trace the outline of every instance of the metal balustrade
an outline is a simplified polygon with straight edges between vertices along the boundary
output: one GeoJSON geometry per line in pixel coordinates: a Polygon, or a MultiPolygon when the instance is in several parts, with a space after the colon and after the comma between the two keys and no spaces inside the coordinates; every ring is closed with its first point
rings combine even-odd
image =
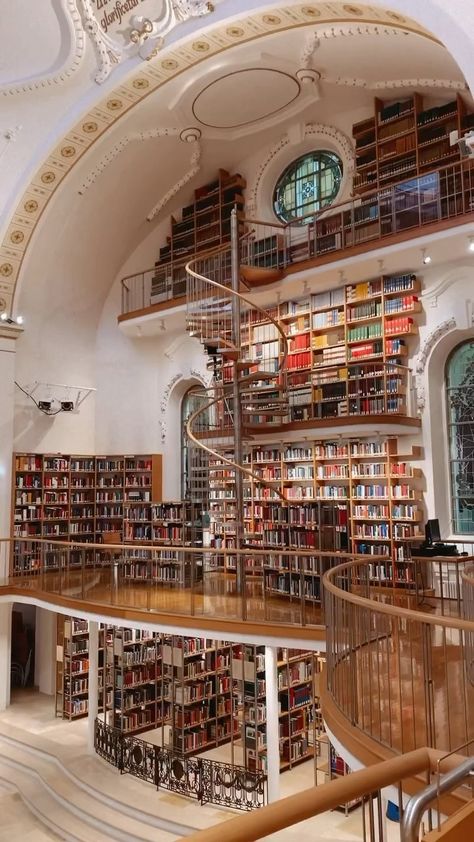
{"type": "Polygon", "coordinates": [[[474,633],[474,619],[463,618],[463,578],[473,557],[414,559],[416,589],[411,595],[382,587],[369,576],[369,566],[358,561],[337,566],[324,575],[327,634],[327,662],[328,696],[351,724],[378,742],[400,753],[425,745],[448,752],[455,750],[461,745],[470,745],[474,739],[474,687],[470,680],[470,664],[467,644],[474,633]]]}
{"type": "Polygon", "coordinates": [[[184,757],[176,752],[134,736],[127,736],[98,718],[95,722],[94,745],[96,752],[104,759],[119,770],[121,774],[130,774],[140,779],[153,784],[158,789],[165,789],[196,800],[202,805],[207,803],[244,811],[248,811],[263,806],[266,801],[266,775],[260,771],[251,771],[242,766],[200,757],[184,757]]]}
{"type": "Polygon", "coordinates": [[[132,544],[98,544],[22,538],[0,541],[0,555],[5,569],[10,569],[10,575],[0,581],[0,588],[14,588],[20,592],[61,597],[71,606],[71,611],[85,603],[97,609],[132,610],[158,623],[161,615],[174,615],[183,619],[193,617],[201,620],[215,618],[231,626],[234,621],[247,623],[249,627],[264,624],[306,627],[323,632],[322,581],[323,572],[344,560],[349,561],[363,557],[346,553],[311,550],[270,550],[172,546],[154,547],[132,544]],[[268,586],[268,580],[277,571],[292,579],[291,593],[282,597],[274,594],[268,586]],[[308,597],[308,580],[313,584],[308,597]]]}

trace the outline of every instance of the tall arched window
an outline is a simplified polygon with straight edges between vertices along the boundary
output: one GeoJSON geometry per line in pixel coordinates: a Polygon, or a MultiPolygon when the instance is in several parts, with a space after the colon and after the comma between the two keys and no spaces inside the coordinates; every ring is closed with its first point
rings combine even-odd
{"type": "Polygon", "coordinates": [[[474,340],[469,340],[456,347],[448,359],[446,366],[446,379],[451,493],[452,509],[452,526],[454,534],[474,534],[474,340]]]}
{"type": "MultiPolygon", "coordinates": [[[[181,439],[182,443],[181,456],[181,494],[183,500],[189,500],[193,497],[191,486],[190,443],[186,431],[186,424],[191,415],[201,407],[209,403],[209,399],[203,391],[204,387],[199,388],[199,386],[194,385],[185,393],[182,399],[181,410],[181,439]]],[[[209,412],[205,412],[201,418],[201,423],[196,425],[205,429],[209,418],[209,412]]]]}

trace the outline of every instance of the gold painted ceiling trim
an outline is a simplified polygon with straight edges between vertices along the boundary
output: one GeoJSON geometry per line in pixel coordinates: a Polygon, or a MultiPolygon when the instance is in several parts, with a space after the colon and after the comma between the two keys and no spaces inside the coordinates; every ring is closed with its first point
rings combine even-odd
{"type": "Polygon", "coordinates": [[[160,53],[149,62],[144,62],[136,73],[91,108],[50,153],[33,177],[13,212],[0,248],[0,310],[11,310],[17,284],[24,259],[34,231],[52,196],[85,153],[126,114],[146,97],[177,76],[210,57],[217,55],[235,46],[247,43],[273,33],[314,25],[361,23],[400,29],[417,34],[439,43],[433,36],[412,20],[396,13],[363,5],[338,2],[276,7],[269,13],[258,12],[231,23],[222,22],[202,35],[185,41],[160,53]]]}

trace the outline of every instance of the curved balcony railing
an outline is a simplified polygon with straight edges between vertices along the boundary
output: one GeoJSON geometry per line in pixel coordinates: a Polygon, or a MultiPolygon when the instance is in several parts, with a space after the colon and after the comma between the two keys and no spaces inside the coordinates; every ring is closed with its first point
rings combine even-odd
{"type": "Polygon", "coordinates": [[[280,630],[283,625],[291,636],[291,629],[308,628],[307,636],[320,639],[324,632],[324,618],[321,600],[323,573],[334,565],[363,557],[344,553],[313,551],[241,549],[172,546],[154,547],[144,545],[100,544],[22,538],[0,540],[0,563],[11,572],[0,584],[9,593],[29,593],[65,603],[72,609],[86,604],[96,610],[112,611],[117,616],[125,612],[135,612],[138,619],[164,619],[182,627],[187,619],[199,620],[201,627],[229,628],[240,622],[257,635],[263,627],[280,630]],[[288,595],[275,593],[274,580],[277,573],[288,585],[288,595]],[[238,570],[242,574],[239,580],[229,572],[238,570]]]}
{"type": "Polygon", "coordinates": [[[356,561],[339,565],[326,573],[324,579],[327,632],[327,695],[350,724],[383,745],[400,754],[426,745],[444,752],[452,752],[463,746],[468,755],[474,743],[474,683],[468,652],[474,633],[474,618],[463,617],[466,592],[466,573],[473,558],[416,559],[416,593],[403,596],[393,590],[383,590],[370,578],[367,564],[356,561]]]}
{"type": "MultiPolygon", "coordinates": [[[[300,264],[309,261],[314,265],[340,259],[343,252],[349,255],[390,244],[392,240],[399,242],[437,229],[440,223],[451,225],[463,222],[462,218],[474,213],[474,172],[468,160],[456,163],[386,187],[382,189],[364,193],[361,197],[336,205],[311,217],[285,224],[246,220],[249,235],[244,245],[242,263],[253,268],[289,271],[294,264],[296,272],[301,269],[300,264]]],[[[122,316],[168,301],[183,301],[186,294],[186,276],[185,265],[192,255],[188,255],[123,278],[122,283],[122,316]]]]}

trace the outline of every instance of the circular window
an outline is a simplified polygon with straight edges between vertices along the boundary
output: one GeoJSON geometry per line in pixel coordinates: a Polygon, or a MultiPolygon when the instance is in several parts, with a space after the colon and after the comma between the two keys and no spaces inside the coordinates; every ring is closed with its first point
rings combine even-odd
{"type": "Polygon", "coordinates": [[[290,164],[279,178],[274,191],[274,210],[278,218],[284,222],[290,222],[297,219],[304,223],[306,217],[310,216],[332,202],[338,193],[342,177],[342,161],[335,153],[327,151],[317,151],[306,154],[290,164]]]}

